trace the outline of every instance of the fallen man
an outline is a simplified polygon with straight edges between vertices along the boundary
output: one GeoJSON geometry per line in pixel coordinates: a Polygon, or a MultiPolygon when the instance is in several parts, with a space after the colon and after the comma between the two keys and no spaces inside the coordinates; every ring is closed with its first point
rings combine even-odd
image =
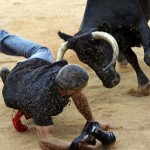
{"type": "Polygon", "coordinates": [[[27,127],[22,124],[20,119],[23,114],[27,119],[32,117],[35,124],[36,131],[41,149],[46,150],[50,149],[53,150],[71,150],[76,149],[83,150],[95,150],[97,146],[95,140],[98,139],[104,144],[108,145],[114,143],[116,139],[112,132],[107,133],[102,130],[104,127],[111,128],[115,128],[115,126],[109,125],[104,126],[95,121],[86,97],[82,92],[82,89],[87,86],[89,78],[88,72],[82,67],[78,65],[74,64],[69,64],[64,60],[53,62],[53,57],[51,51],[48,49],[30,41],[22,38],[18,36],[9,34],[9,33],[3,30],[0,30],[0,52],[4,53],[8,55],[19,56],[23,56],[28,59],[22,62],[18,62],[16,66],[10,71],[6,68],[2,69],[0,73],[2,79],[4,83],[3,92],[4,101],[7,107],[19,110],[16,115],[13,119],[13,124],[17,131],[22,132],[26,131],[27,127]],[[63,140],[53,137],[54,127],[52,116],[55,116],[61,113],[66,106],[70,100],[71,97],[78,111],[83,115],[87,122],[83,130],[84,135],[80,140],[76,141],[76,139],[71,142],[67,142],[63,140]],[[89,137],[94,137],[94,140],[93,140],[89,137]],[[99,134],[95,134],[97,130],[99,134]]]}

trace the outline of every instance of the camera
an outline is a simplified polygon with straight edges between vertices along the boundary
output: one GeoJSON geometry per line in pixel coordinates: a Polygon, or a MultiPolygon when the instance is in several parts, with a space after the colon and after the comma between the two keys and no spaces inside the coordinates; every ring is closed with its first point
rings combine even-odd
{"type": "Polygon", "coordinates": [[[81,132],[80,136],[79,136],[73,140],[70,146],[69,150],[78,150],[78,145],[84,137],[88,135],[88,136],[86,140],[87,144],[94,145],[96,144],[96,140],[99,140],[104,146],[108,146],[114,143],[115,143],[116,139],[116,138],[113,132],[106,132],[102,130],[101,131],[101,127],[99,123],[97,122],[87,122],[84,127],[82,132],[81,132]]]}
{"type": "Polygon", "coordinates": [[[100,127],[99,123],[95,122],[92,122],[86,125],[85,126],[83,130],[84,132],[87,131],[88,136],[86,140],[87,143],[93,145],[97,144],[96,143],[96,139],[100,141],[100,143],[101,141],[103,145],[107,146],[112,144],[115,143],[116,139],[116,138],[113,132],[106,132],[102,130],[101,129],[101,125],[100,127]]]}

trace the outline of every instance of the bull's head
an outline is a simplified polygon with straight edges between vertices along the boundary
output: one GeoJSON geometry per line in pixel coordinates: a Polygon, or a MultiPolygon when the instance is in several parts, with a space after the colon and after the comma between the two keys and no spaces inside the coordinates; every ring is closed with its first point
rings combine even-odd
{"type": "Polygon", "coordinates": [[[105,87],[107,88],[111,88],[117,85],[120,81],[120,77],[118,73],[116,72],[115,67],[116,61],[118,54],[118,46],[116,40],[109,34],[105,32],[95,32],[87,34],[77,35],[73,36],[73,37],[60,32],[59,31],[59,36],[68,42],[63,43],[60,49],[59,50],[57,57],[57,61],[62,59],[67,49],[73,49],[76,53],[80,61],[81,61],[91,67],[95,72],[102,82],[105,87]]]}

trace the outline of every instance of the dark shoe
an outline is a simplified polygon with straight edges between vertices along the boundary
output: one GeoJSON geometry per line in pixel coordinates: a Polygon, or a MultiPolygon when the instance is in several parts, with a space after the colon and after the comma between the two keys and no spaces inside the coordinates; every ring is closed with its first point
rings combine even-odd
{"type": "Polygon", "coordinates": [[[3,82],[4,84],[7,77],[10,72],[10,70],[5,67],[1,69],[0,72],[0,76],[3,82]]]}

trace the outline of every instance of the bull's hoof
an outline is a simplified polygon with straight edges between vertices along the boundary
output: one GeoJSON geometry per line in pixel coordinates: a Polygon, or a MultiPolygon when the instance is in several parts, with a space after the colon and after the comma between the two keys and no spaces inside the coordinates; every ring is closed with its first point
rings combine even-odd
{"type": "Polygon", "coordinates": [[[130,89],[128,92],[128,94],[134,96],[139,97],[146,96],[150,95],[150,82],[143,87],[138,88],[137,90],[134,89],[130,89]]]}
{"type": "Polygon", "coordinates": [[[150,66],[150,52],[146,52],[148,53],[145,53],[144,58],[145,63],[149,66],[150,66]]]}

